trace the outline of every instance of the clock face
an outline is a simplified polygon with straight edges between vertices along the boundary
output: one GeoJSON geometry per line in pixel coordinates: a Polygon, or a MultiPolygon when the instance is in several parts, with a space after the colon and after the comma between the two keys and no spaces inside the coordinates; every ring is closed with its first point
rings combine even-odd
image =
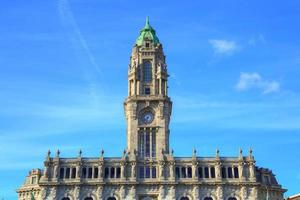
{"type": "Polygon", "coordinates": [[[147,112],[142,115],[142,119],[144,123],[149,124],[153,121],[154,117],[152,113],[151,112],[147,112]]]}

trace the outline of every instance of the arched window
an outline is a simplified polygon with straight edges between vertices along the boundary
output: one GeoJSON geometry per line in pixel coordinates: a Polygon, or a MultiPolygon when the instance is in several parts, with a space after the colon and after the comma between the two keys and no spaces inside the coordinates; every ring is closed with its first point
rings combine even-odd
{"type": "Polygon", "coordinates": [[[227,199],[229,200],[236,200],[238,199],[234,197],[230,197],[230,198],[227,199]]]}
{"type": "Polygon", "coordinates": [[[62,200],[70,200],[70,198],[69,197],[66,197],[62,198],[62,200]]]}
{"type": "Polygon", "coordinates": [[[106,200],[116,200],[116,198],[114,197],[110,197],[106,200]]]}
{"type": "Polygon", "coordinates": [[[83,200],[93,200],[93,198],[91,197],[87,197],[83,200]]]}
{"type": "Polygon", "coordinates": [[[152,66],[150,61],[145,61],[143,64],[143,78],[145,82],[151,82],[152,80],[152,66]]]}
{"type": "Polygon", "coordinates": [[[211,197],[205,197],[204,200],[213,200],[213,198],[211,197]]]}
{"type": "Polygon", "coordinates": [[[189,198],[187,197],[181,197],[181,199],[179,200],[189,200],[189,198]]]}

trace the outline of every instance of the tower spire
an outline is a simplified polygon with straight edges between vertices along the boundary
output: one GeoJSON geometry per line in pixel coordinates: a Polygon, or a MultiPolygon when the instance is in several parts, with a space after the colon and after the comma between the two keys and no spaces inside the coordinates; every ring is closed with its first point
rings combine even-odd
{"type": "Polygon", "coordinates": [[[159,40],[154,29],[150,24],[149,19],[149,18],[147,15],[145,26],[141,29],[140,34],[136,41],[136,45],[138,46],[142,46],[146,40],[149,41],[155,45],[159,44],[159,40]]]}
{"type": "Polygon", "coordinates": [[[148,17],[147,15],[146,20],[145,28],[149,28],[150,26],[149,19],[149,15],[148,17]]]}

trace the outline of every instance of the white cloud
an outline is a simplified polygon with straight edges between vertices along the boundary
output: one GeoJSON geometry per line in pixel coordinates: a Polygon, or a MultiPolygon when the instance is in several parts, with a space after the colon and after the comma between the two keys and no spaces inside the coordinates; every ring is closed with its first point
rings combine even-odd
{"type": "Polygon", "coordinates": [[[239,79],[239,80],[235,87],[238,91],[245,91],[251,89],[258,89],[262,90],[263,94],[269,94],[267,93],[277,92],[280,90],[280,86],[279,82],[275,81],[264,80],[258,73],[241,73],[239,79]]]}
{"type": "Polygon", "coordinates": [[[227,40],[223,40],[213,39],[214,40],[209,40],[209,42],[212,46],[214,50],[215,53],[218,54],[230,54],[237,50],[238,48],[238,44],[237,46],[236,42],[227,40]]]}

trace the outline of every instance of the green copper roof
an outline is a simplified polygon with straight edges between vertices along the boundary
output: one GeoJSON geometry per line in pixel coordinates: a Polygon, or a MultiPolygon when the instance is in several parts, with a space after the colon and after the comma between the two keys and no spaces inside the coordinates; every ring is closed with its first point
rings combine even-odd
{"type": "Polygon", "coordinates": [[[136,45],[140,46],[144,43],[142,42],[147,39],[147,40],[151,40],[154,44],[155,45],[159,43],[159,40],[154,29],[150,26],[149,20],[148,16],[146,19],[146,23],[143,29],[141,29],[140,34],[136,41],[136,45]]]}

